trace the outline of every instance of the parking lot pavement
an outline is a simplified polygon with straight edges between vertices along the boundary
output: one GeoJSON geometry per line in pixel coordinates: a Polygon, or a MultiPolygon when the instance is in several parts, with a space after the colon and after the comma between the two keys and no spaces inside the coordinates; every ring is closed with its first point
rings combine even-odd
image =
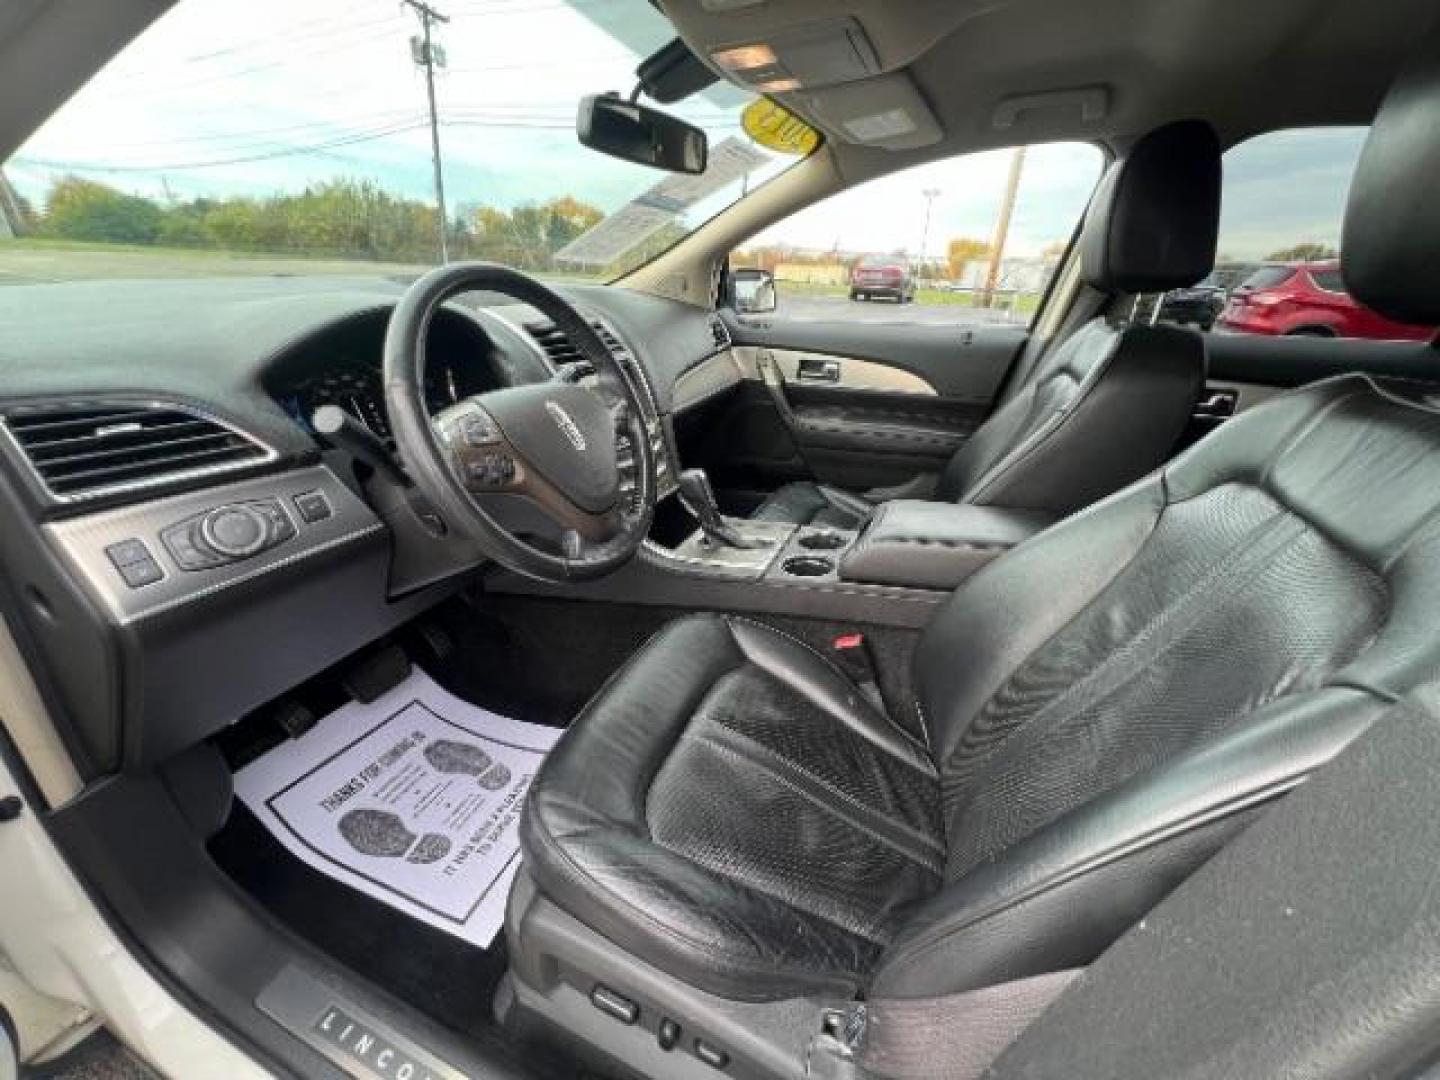
{"type": "Polygon", "coordinates": [[[920,301],[902,305],[889,301],[857,302],[844,297],[797,297],[784,295],[782,286],[777,313],[782,318],[808,320],[845,320],[854,322],[947,325],[1025,325],[1030,317],[1026,315],[1011,316],[1008,312],[957,305],[928,305],[920,301]]]}

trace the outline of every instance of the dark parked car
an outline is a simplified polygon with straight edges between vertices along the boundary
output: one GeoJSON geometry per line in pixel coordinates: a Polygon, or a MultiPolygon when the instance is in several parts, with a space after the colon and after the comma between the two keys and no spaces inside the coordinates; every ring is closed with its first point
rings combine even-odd
{"type": "Polygon", "coordinates": [[[1177,324],[1193,324],[1204,330],[1210,330],[1225,304],[1227,297],[1227,289],[1212,274],[1190,288],[1172,290],[1164,296],[1158,316],[1160,320],[1177,324]]]}
{"type": "Polygon", "coordinates": [[[913,270],[903,259],[893,256],[869,255],[861,258],[850,271],[850,300],[864,300],[880,297],[887,297],[902,303],[910,302],[915,298],[916,282],[913,270]]]}
{"type": "Polygon", "coordinates": [[[1219,329],[1232,332],[1280,336],[1316,336],[1392,340],[1428,340],[1435,336],[1435,327],[1402,323],[1385,317],[1358,303],[1345,289],[1338,260],[1320,262],[1263,265],[1230,294],[1229,301],[1216,324],[1219,329]]]}

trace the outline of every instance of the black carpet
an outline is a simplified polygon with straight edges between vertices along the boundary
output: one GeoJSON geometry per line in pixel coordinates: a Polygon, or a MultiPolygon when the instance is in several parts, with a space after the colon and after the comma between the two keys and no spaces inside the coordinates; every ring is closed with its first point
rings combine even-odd
{"type": "Polygon", "coordinates": [[[235,881],[291,930],[380,987],[461,1034],[497,1040],[489,1005],[506,966],[503,934],[490,949],[483,950],[415,920],[303,864],[284,848],[238,800],[226,825],[210,844],[211,854],[235,881]]]}

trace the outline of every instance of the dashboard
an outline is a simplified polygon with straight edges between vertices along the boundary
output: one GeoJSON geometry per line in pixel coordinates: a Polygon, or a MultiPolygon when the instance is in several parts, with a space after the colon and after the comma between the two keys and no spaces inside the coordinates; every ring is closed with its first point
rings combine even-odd
{"type": "MultiPolygon", "coordinates": [[[[264,278],[159,282],[100,281],[0,288],[0,511],[11,525],[0,531],[0,597],[86,778],[147,767],[202,739],[388,633],[463,585],[482,564],[461,540],[414,533],[416,516],[395,494],[377,490],[348,454],[317,439],[308,419],[320,405],[339,405],[383,441],[391,436],[383,395],[382,360],[385,329],[406,282],[381,279],[264,278]]],[[[639,387],[661,474],[674,473],[673,420],[688,396],[683,386],[704,369],[734,365],[713,313],[691,305],[609,287],[564,286],[566,298],[603,328],[607,344],[639,387]]],[[[505,297],[473,293],[454,300],[431,321],[425,394],[431,410],[492,389],[547,380],[566,359],[566,344],[536,311],[505,297]]]]}

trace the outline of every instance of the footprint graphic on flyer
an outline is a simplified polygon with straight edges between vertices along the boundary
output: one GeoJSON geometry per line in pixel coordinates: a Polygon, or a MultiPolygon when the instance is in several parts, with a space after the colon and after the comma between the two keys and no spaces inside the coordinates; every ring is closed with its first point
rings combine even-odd
{"type": "Polygon", "coordinates": [[[397,858],[404,856],[408,862],[422,864],[435,862],[447,855],[451,845],[449,838],[432,832],[418,837],[406,827],[402,819],[390,812],[371,808],[357,808],[346,812],[339,820],[338,827],[340,834],[356,851],[369,856],[385,858],[397,858]]]}
{"type": "Polygon", "coordinates": [[[426,746],[423,753],[430,765],[441,773],[471,775],[483,789],[497,792],[510,782],[512,774],[509,768],[493,759],[481,748],[472,744],[442,739],[433,742],[426,746]]]}

